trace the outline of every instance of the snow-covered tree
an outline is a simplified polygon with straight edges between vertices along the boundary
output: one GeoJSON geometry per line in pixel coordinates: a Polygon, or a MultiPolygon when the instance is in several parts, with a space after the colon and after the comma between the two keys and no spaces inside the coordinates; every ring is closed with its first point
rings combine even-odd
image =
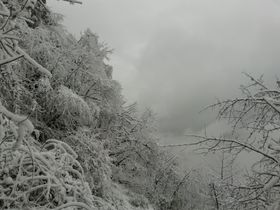
{"type": "Polygon", "coordinates": [[[280,199],[279,194],[280,190],[279,186],[279,175],[280,170],[279,166],[280,148],[279,132],[280,128],[280,97],[279,80],[274,86],[265,84],[262,77],[256,79],[249,74],[245,74],[250,80],[250,84],[246,86],[240,86],[244,97],[217,102],[217,103],[207,108],[219,108],[218,119],[227,119],[233,129],[231,135],[227,137],[223,136],[219,137],[204,135],[206,136],[192,136],[198,140],[191,145],[200,145],[202,150],[206,152],[215,152],[220,151],[231,155],[232,162],[237,161],[244,161],[244,158],[254,160],[248,171],[244,176],[244,182],[243,180],[238,183],[225,183],[221,181],[221,193],[225,195],[224,189],[227,189],[227,196],[222,200],[221,209],[277,209],[279,204],[280,199]]]}

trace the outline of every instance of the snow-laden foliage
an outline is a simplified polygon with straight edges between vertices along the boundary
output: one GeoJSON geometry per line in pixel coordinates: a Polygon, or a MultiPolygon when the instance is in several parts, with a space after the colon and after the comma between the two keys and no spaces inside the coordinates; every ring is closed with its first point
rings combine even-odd
{"type": "Polygon", "coordinates": [[[38,144],[27,134],[22,142],[25,143],[15,150],[13,146],[20,134],[18,127],[14,122],[9,120],[1,113],[1,128],[0,133],[1,137],[0,154],[0,193],[0,209],[65,209],[63,208],[73,209],[80,207],[87,209],[95,209],[94,200],[91,195],[89,186],[85,179],[83,169],[80,164],[76,159],[78,156],[68,145],[58,140],[50,139],[42,146],[38,144]]]}
{"type": "Polygon", "coordinates": [[[111,187],[110,184],[110,180],[112,175],[111,168],[111,161],[108,155],[108,153],[104,148],[103,144],[98,140],[92,132],[80,129],[75,135],[71,135],[64,139],[65,143],[66,142],[79,154],[78,159],[85,173],[87,182],[89,183],[92,193],[97,196],[102,197],[106,197],[111,187]]]}
{"type": "Polygon", "coordinates": [[[81,97],[75,93],[70,89],[64,86],[60,86],[55,90],[49,93],[49,98],[48,102],[47,113],[50,119],[48,123],[50,123],[54,126],[63,127],[67,126],[68,128],[86,125],[89,125],[91,121],[91,110],[88,104],[84,101],[82,97],[81,97]]]}

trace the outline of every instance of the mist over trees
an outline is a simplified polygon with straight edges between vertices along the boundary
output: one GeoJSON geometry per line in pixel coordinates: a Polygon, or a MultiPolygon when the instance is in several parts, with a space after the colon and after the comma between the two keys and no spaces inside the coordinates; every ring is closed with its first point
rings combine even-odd
{"type": "MultiPolygon", "coordinates": [[[[232,132],[219,136],[199,135],[191,135],[192,142],[180,145],[163,146],[159,144],[156,129],[156,116],[150,108],[140,112],[136,103],[128,104],[122,94],[121,84],[114,80],[112,76],[113,67],[107,64],[112,52],[110,47],[100,42],[97,34],[86,28],[78,40],[61,25],[63,19],[62,15],[51,11],[44,0],[0,0],[0,209],[51,209],[60,210],[64,209],[79,210],[139,210],[240,209],[279,209],[279,142],[278,133],[280,128],[279,119],[280,110],[279,95],[279,80],[273,88],[266,84],[262,77],[258,79],[248,74],[250,84],[242,87],[243,98],[219,101],[207,109],[217,109],[219,119],[226,119],[232,127],[232,132]],[[182,166],[177,155],[169,151],[171,146],[192,147],[206,154],[215,153],[219,157],[220,167],[214,172],[182,166]],[[245,171],[238,168],[240,157],[253,157],[254,163],[245,171]]],[[[83,2],[73,0],[64,0],[61,4],[70,3],[74,6],[83,2]]]]}

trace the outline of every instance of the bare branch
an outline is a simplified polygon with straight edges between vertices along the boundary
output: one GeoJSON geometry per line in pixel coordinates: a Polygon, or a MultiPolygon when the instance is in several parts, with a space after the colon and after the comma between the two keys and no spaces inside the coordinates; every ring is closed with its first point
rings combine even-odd
{"type": "Polygon", "coordinates": [[[11,57],[0,61],[0,66],[8,64],[23,57],[23,55],[19,55],[17,56],[11,57]]]}

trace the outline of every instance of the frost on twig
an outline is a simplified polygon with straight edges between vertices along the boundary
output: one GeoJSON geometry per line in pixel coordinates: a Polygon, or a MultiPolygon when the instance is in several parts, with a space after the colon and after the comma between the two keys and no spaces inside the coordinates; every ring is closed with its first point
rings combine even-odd
{"type": "Polygon", "coordinates": [[[78,3],[76,4],[82,4],[82,2],[77,0],[63,0],[68,2],[72,4],[78,3]]]}
{"type": "Polygon", "coordinates": [[[38,63],[26,53],[20,48],[18,47],[17,46],[16,51],[21,55],[23,55],[26,60],[27,60],[36,67],[37,67],[37,70],[42,73],[49,77],[52,77],[52,74],[45,68],[38,63]]]}

